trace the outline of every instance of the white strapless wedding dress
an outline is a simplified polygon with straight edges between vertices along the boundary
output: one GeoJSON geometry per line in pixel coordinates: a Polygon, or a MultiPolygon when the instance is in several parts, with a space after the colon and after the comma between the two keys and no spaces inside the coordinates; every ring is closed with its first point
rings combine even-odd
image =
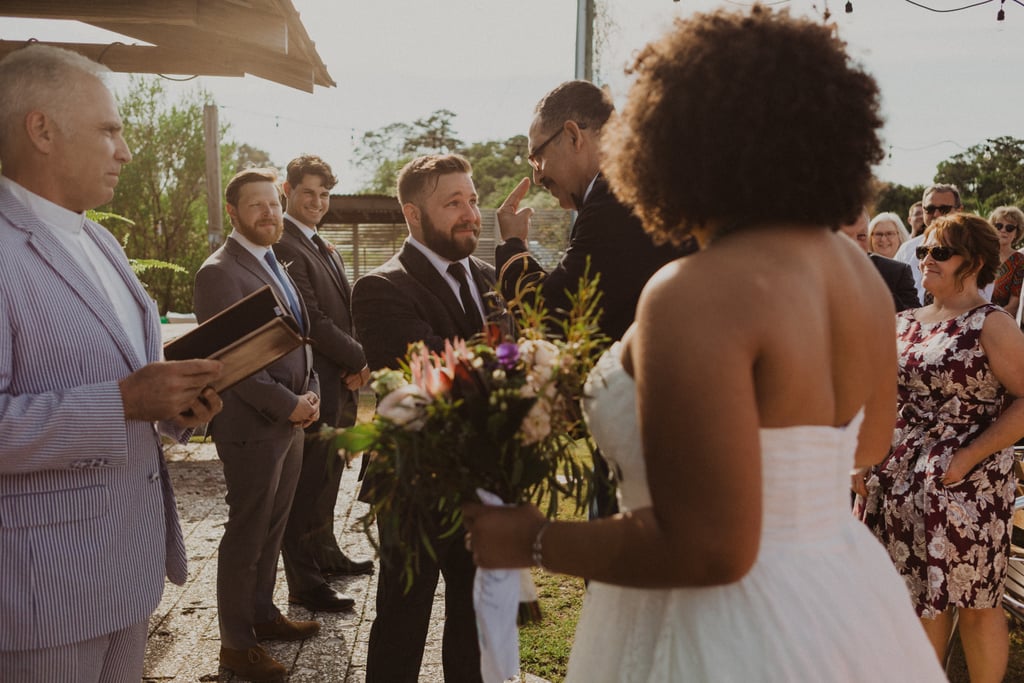
{"type": "MultiPolygon", "coordinates": [[[[850,512],[849,476],[862,414],[845,427],[802,426],[760,430],[763,476],[763,520],[758,559],[740,582],[716,587],[665,589],[635,589],[590,582],[576,634],[566,681],[576,683],[704,683],[786,683],[869,682],[917,683],[946,680],[912,607],[908,591],[880,543],[850,512]]],[[[620,365],[618,344],[603,356],[588,381],[584,411],[592,433],[615,471],[620,472],[619,497],[623,511],[651,505],[636,418],[635,383],[620,365]]]]}

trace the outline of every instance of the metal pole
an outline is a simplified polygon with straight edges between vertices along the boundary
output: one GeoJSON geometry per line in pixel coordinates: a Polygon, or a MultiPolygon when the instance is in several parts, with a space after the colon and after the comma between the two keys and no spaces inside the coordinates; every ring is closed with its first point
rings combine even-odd
{"type": "Polygon", "coordinates": [[[594,0],[577,0],[578,7],[577,16],[575,71],[575,78],[591,81],[593,80],[593,27],[595,12],[594,0]]]}
{"type": "Polygon", "coordinates": [[[219,134],[218,111],[216,105],[206,104],[204,108],[204,128],[208,222],[208,247],[211,254],[219,247],[223,239],[223,227],[221,201],[221,169],[219,147],[219,134]]]}

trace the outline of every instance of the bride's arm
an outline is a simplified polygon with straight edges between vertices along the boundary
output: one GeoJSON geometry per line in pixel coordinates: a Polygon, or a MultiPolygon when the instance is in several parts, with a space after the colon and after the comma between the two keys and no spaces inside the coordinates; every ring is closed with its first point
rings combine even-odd
{"type": "MultiPolygon", "coordinates": [[[[703,287],[691,286],[666,268],[648,285],[638,308],[637,327],[629,346],[637,384],[640,427],[653,507],[589,523],[554,522],[543,529],[540,558],[545,569],[621,585],[645,587],[692,586],[727,583],[740,579],[757,557],[761,522],[761,477],[758,412],[753,381],[757,344],[750,325],[737,325],[734,318],[723,314],[722,301],[703,287]]],[[[532,564],[532,545],[545,520],[534,508],[500,512],[467,508],[467,526],[471,531],[474,554],[480,566],[521,566],[532,564]]]]}

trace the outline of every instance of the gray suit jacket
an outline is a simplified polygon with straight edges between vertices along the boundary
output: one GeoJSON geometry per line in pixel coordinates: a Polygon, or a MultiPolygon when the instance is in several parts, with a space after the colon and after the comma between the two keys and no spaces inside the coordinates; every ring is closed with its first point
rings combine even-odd
{"type": "MultiPolygon", "coordinates": [[[[310,390],[319,393],[319,387],[312,366],[312,355],[308,345],[303,345],[266,368],[222,393],[224,408],[211,422],[211,432],[215,441],[254,441],[288,437],[292,428],[288,418],[297,404],[300,395],[310,390]]],[[[196,275],[194,297],[195,311],[198,321],[203,322],[249,294],[269,283],[282,301],[288,300],[279,285],[256,258],[235,240],[230,238],[203,263],[196,275]]],[[[309,317],[303,306],[303,314],[308,322],[309,317]]]]}
{"type": "MultiPolygon", "coordinates": [[[[89,639],[146,620],[161,598],[165,577],[182,584],[187,576],[183,541],[156,424],[125,420],[118,382],[142,365],[110,302],[46,226],[8,192],[0,187],[0,372],[0,650],[38,649],[89,639]]],[[[117,240],[100,225],[87,221],[85,231],[97,242],[141,308],[145,327],[146,363],[162,358],[157,308],[134,275],[117,240]]]]}

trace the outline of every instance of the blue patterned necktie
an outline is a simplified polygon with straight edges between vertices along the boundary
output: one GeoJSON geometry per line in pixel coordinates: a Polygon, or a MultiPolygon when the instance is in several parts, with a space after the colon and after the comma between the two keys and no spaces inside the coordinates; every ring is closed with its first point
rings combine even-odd
{"type": "Polygon", "coordinates": [[[300,329],[305,330],[305,325],[300,306],[279,267],[274,254],[272,250],[268,250],[265,254],[264,259],[277,279],[287,299],[288,304],[295,318],[299,325],[300,329]]]}

